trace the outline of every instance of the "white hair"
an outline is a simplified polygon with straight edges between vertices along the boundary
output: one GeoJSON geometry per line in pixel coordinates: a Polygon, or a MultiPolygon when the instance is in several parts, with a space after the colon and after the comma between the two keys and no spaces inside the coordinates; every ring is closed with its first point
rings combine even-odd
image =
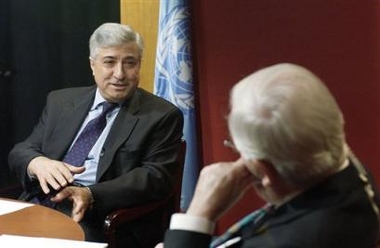
{"type": "Polygon", "coordinates": [[[297,185],[308,184],[308,181],[314,179],[330,170],[335,170],[343,163],[345,150],[344,123],[343,117],[338,105],[328,89],[317,76],[301,66],[286,63],[275,65],[258,71],[243,79],[232,88],[230,101],[231,111],[228,118],[229,130],[237,149],[244,158],[251,159],[251,158],[264,160],[272,163],[280,175],[290,182],[297,185]]]}

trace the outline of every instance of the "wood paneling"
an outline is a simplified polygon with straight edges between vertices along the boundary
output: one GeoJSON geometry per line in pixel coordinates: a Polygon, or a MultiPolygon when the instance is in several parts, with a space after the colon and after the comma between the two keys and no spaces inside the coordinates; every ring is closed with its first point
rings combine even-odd
{"type": "Polygon", "coordinates": [[[151,92],[153,91],[154,73],[156,52],[156,48],[158,28],[159,0],[120,0],[121,19],[121,23],[126,24],[130,26],[141,35],[143,39],[145,44],[145,48],[143,58],[141,73],[140,87],[141,87],[151,92]]]}

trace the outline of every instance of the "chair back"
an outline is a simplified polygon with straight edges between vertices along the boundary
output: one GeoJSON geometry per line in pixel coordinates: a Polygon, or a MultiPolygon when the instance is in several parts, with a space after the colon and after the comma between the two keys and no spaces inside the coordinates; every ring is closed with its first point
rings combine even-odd
{"type": "MultiPolygon", "coordinates": [[[[121,244],[120,237],[126,236],[117,231],[123,226],[129,223],[133,223],[137,220],[144,218],[149,218],[160,214],[160,230],[153,231],[159,235],[162,241],[165,231],[169,228],[170,219],[172,214],[181,211],[180,207],[182,186],[182,179],[185,159],[186,151],[186,141],[182,140],[181,146],[179,152],[179,160],[180,168],[175,182],[174,183],[172,191],[165,199],[130,208],[126,208],[117,210],[107,216],[104,222],[104,229],[109,248],[124,247],[127,247],[121,244]]],[[[150,236],[154,236],[152,232],[150,236]]],[[[158,243],[161,240],[157,240],[158,243]]]]}

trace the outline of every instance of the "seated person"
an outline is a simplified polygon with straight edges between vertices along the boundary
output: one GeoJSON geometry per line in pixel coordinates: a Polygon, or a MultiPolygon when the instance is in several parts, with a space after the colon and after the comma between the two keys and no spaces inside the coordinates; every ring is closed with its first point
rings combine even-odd
{"type": "MultiPolygon", "coordinates": [[[[92,86],[63,89],[51,92],[48,96],[46,105],[39,122],[26,140],[15,145],[9,155],[10,169],[16,173],[25,190],[20,199],[30,201],[52,207],[69,215],[83,227],[86,241],[105,241],[102,229],[105,216],[118,209],[137,205],[165,198],[171,191],[179,171],[179,153],[181,146],[183,119],[181,111],[171,103],[138,87],[140,68],[143,52],[143,43],[141,37],[128,26],[115,23],[105,23],[96,29],[89,39],[90,55],[89,61],[96,85],[92,86]]],[[[128,247],[143,247],[156,244],[160,239],[154,232],[160,224],[160,218],[152,217],[144,222],[135,222],[123,236],[128,242],[128,247]]]]}
{"type": "MultiPolygon", "coordinates": [[[[228,119],[228,126],[235,149],[239,152],[240,158],[233,162],[222,162],[206,166],[202,171],[196,187],[194,196],[186,214],[176,214],[172,216],[170,229],[166,233],[163,246],[167,248],[206,247],[263,247],[282,248],[289,247],[320,248],[374,248],[379,241],[379,211],[374,194],[376,190],[370,180],[370,176],[349,150],[345,140],[343,116],[336,101],[321,80],[305,68],[291,64],[278,64],[258,71],[242,80],[232,88],[230,100],[231,109],[228,119]],[[248,215],[221,236],[212,240],[214,224],[251,186],[266,203],[266,207],[248,215]]],[[[161,242],[157,247],[163,247],[161,242]]]]}

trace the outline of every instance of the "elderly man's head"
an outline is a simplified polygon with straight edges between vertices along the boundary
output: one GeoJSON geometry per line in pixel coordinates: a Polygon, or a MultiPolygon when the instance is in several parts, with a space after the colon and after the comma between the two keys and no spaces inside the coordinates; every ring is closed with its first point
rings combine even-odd
{"type": "Polygon", "coordinates": [[[290,183],[299,186],[306,186],[311,182],[315,181],[338,169],[344,161],[345,155],[345,148],[344,123],[342,114],[333,96],[319,78],[306,69],[297,65],[284,63],[262,69],[243,79],[232,88],[230,101],[231,109],[228,121],[230,132],[236,147],[242,157],[248,160],[255,159],[272,164],[281,177],[290,183]]]}

